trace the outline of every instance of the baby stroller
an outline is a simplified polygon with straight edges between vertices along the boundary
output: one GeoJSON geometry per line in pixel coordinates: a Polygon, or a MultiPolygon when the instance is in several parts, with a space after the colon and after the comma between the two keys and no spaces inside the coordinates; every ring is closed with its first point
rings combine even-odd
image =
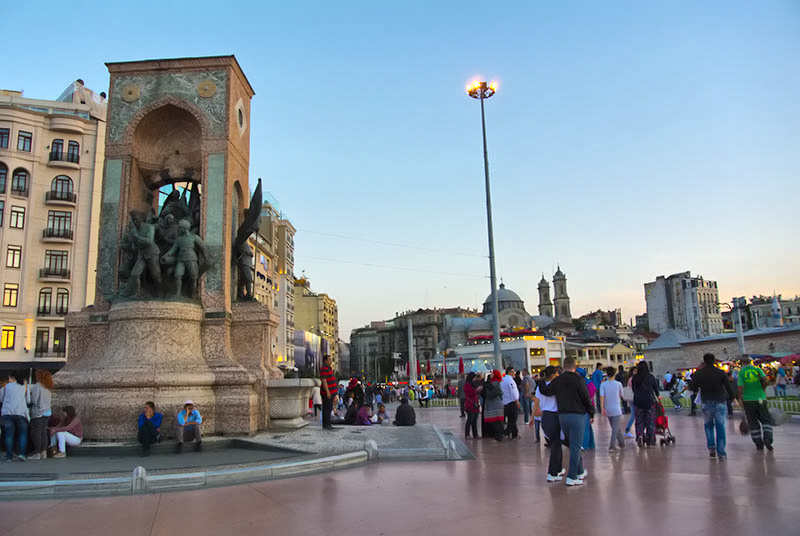
{"type": "Polygon", "coordinates": [[[655,434],[661,436],[660,443],[661,446],[669,445],[670,443],[675,444],[676,440],[674,435],[671,432],[669,428],[669,421],[662,404],[658,401],[656,408],[655,430],[655,434]]]}

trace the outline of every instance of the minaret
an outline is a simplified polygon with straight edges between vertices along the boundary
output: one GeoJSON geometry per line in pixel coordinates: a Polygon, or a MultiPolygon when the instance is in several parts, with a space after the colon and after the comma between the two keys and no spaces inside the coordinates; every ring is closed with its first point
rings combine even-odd
{"type": "Polygon", "coordinates": [[[549,282],[545,279],[542,273],[542,278],[538,284],[539,300],[538,310],[540,315],[553,318],[553,304],[550,298],[550,287],[549,282]]]}
{"type": "Polygon", "coordinates": [[[559,265],[557,271],[553,276],[554,292],[555,317],[556,321],[570,322],[572,321],[570,309],[569,297],[567,293],[566,276],[560,269],[559,265]]]}
{"type": "Polygon", "coordinates": [[[771,311],[771,327],[783,327],[783,322],[782,311],[780,303],[778,296],[774,294],[773,297],[773,301],[771,311]]]}

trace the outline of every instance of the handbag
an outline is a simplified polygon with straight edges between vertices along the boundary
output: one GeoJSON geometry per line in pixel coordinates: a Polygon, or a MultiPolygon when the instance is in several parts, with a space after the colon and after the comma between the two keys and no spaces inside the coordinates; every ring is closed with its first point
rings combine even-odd
{"type": "Polygon", "coordinates": [[[634,393],[632,387],[628,386],[624,386],[622,392],[622,398],[627,402],[632,402],[634,397],[634,393]]]}

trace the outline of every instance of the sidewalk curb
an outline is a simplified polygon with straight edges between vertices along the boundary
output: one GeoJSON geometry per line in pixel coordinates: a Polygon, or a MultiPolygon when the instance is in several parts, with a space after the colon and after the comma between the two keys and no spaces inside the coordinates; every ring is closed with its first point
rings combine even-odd
{"type": "Polygon", "coordinates": [[[63,498],[66,493],[69,498],[113,494],[152,493],[232,485],[285,478],[348,468],[367,463],[369,459],[367,451],[363,450],[320,458],[270,464],[260,464],[239,468],[178,473],[159,474],[148,476],[142,467],[135,468],[130,477],[97,478],[87,479],[66,479],[39,481],[22,481],[0,482],[0,500],[40,499],[63,498]]]}

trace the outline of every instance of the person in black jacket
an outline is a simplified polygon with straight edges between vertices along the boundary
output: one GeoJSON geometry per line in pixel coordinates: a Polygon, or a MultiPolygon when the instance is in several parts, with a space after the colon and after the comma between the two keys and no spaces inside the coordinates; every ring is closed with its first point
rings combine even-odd
{"type": "Polygon", "coordinates": [[[636,412],[635,424],[636,430],[636,442],[639,447],[656,448],[655,432],[656,405],[660,397],[659,381],[650,373],[648,364],[644,361],[640,361],[637,366],[637,370],[631,382],[634,395],[633,402],[636,412]]]}
{"type": "Polygon", "coordinates": [[[576,373],[576,362],[574,358],[568,357],[563,362],[564,373],[557,377],[548,385],[540,385],[539,389],[542,394],[548,396],[555,396],[558,408],[559,424],[569,442],[570,460],[565,484],[569,486],[581,485],[588,473],[583,467],[581,449],[585,427],[585,418],[587,413],[593,422],[594,408],[590,400],[585,380],[576,373]]]}
{"type": "Polygon", "coordinates": [[[717,457],[721,462],[727,459],[726,448],[726,419],[728,410],[727,405],[728,401],[733,399],[735,395],[725,372],[715,367],[715,355],[708,353],[703,356],[704,366],[695,372],[691,380],[689,389],[695,391],[699,389],[702,402],[702,410],[704,418],[704,426],[709,454],[711,458],[717,457]]]}

